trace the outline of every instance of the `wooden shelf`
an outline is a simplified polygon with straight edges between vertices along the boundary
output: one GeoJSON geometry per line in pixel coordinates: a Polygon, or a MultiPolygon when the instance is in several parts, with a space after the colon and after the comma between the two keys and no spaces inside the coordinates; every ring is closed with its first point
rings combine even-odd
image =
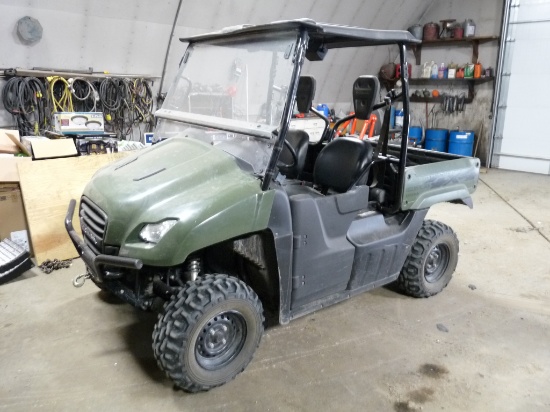
{"type": "Polygon", "coordinates": [[[409,84],[413,85],[414,84],[442,84],[444,85],[461,84],[465,85],[470,84],[480,84],[492,81],[494,80],[494,77],[484,77],[480,78],[455,78],[451,79],[445,78],[446,79],[418,78],[409,78],[409,84]]]}
{"type": "Polygon", "coordinates": [[[472,46],[472,62],[477,64],[479,53],[479,44],[495,41],[499,40],[500,36],[480,36],[478,37],[466,37],[459,39],[454,38],[431,40],[424,41],[420,44],[410,46],[414,53],[417,65],[421,65],[421,52],[424,47],[450,47],[463,45],[472,46]]]}
{"type": "MultiPolygon", "coordinates": [[[[466,78],[442,79],[420,78],[413,78],[409,79],[409,85],[431,85],[433,86],[438,85],[464,85],[468,87],[468,93],[464,103],[471,103],[475,95],[474,92],[474,85],[489,82],[494,80],[494,77],[485,77],[481,78],[466,78]]],[[[412,95],[410,101],[413,102],[442,102],[442,98],[424,97],[419,97],[412,95]]]]}
{"type": "MultiPolygon", "coordinates": [[[[410,102],[413,103],[443,103],[443,96],[435,97],[418,97],[414,95],[410,95],[410,102]]],[[[472,103],[473,99],[473,97],[467,96],[465,96],[464,103],[467,104],[472,103]]]]}

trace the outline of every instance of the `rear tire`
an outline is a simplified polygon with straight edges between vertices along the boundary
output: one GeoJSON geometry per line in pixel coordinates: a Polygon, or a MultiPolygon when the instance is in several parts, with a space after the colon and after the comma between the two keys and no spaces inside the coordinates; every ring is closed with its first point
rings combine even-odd
{"type": "Polygon", "coordinates": [[[257,295],[250,287],[240,280],[224,275],[206,275],[193,282],[189,282],[174,298],[166,303],[153,332],[153,349],[158,365],[177,386],[189,392],[205,391],[224,384],[231,380],[247,366],[259,344],[264,328],[263,308],[257,295]]]}
{"type": "Polygon", "coordinates": [[[437,221],[425,220],[418,234],[396,282],[400,290],[409,296],[421,298],[432,296],[442,291],[449,284],[458,262],[459,242],[453,230],[449,226],[437,221]]]}

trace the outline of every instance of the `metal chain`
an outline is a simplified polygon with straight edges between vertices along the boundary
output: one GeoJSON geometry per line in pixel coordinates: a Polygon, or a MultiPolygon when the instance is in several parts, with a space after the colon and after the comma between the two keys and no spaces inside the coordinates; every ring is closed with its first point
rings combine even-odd
{"type": "Polygon", "coordinates": [[[48,259],[43,262],[42,263],[39,267],[44,273],[49,274],[52,272],[52,271],[70,267],[72,263],[72,259],[62,260],[54,259],[52,260],[48,259]]]}

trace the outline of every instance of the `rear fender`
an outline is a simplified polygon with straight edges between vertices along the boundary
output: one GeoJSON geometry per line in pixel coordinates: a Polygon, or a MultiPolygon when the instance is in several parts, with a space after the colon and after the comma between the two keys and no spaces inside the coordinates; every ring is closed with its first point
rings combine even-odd
{"type": "Polygon", "coordinates": [[[459,202],[472,207],[473,203],[470,196],[475,190],[478,184],[480,161],[476,158],[461,158],[446,161],[414,166],[406,168],[404,190],[402,199],[401,210],[415,210],[428,208],[440,202],[459,202]]]}

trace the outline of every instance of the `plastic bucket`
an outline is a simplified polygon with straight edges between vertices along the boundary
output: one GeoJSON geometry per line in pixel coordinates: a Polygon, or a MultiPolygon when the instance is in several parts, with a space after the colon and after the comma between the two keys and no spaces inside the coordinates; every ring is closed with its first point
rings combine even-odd
{"type": "Polygon", "coordinates": [[[427,129],[426,132],[424,148],[427,150],[433,150],[441,152],[447,152],[447,143],[449,130],[445,129],[427,129]]]}
{"type": "Polygon", "coordinates": [[[408,138],[410,143],[414,143],[416,145],[420,144],[420,143],[422,139],[422,127],[418,126],[410,126],[409,129],[408,138]]]}
{"type": "Polygon", "coordinates": [[[449,137],[448,152],[451,153],[464,156],[472,156],[473,147],[474,141],[474,131],[468,131],[454,130],[456,131],[451,131],[449,137]]]}

